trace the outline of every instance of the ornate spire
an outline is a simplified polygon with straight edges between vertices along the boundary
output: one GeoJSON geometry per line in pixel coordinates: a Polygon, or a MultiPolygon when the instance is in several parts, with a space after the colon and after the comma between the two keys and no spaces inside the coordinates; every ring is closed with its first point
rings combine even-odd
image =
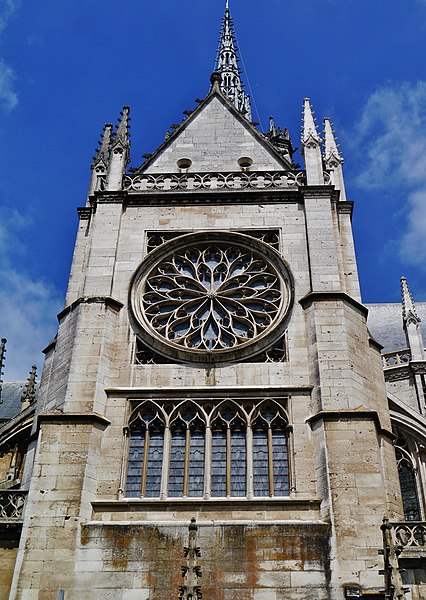
{"type": "Polygon", "coordinates": [[[324,135],[325,139],[324,158],[325,166],[330,172],[332,182],[336,189],[340,190],[340,200],[345,201],[346,197],[345,187],[342,167],[344,160],[338,148],[332,127],[332,123],[327,116],[324,120],[324,135]]]}
{"type": "Polygon", "coordinates": [[[109,124],[105,124],[98,146],[95,157],[93,158],[92,169],[95,169],[98,165],[102,164],[106,170],[110,154],[110,150],[113,124],[109,124]]]}
{"type": "Polygon", "coordinates": [[[425,360],[425,354],[424,345],[421,328],[420,327],[421,320],[418,315],[415,306],[406,278],[402,276],[401,280],[402,302],[402,308],[403,324],[406,335],[407,341],[411,354],[411,359],[415,361],[418,360],[425,360]]]}
{"type": "Polygon", "coordinates": [[[130,127],[129,125],[130,117],[130,110],[129,106],[124,106],[120,114],[121,116],[112,144],[113,149],[120,145],[121,145],[123,149],[128,149],[130,146],[129,136],[130,137],[129,131],[130,127]]]}
{"type": "Polygon", "coordinates": [[[328,163],[336,162],[342,164],[344,160],[338,148],[332,127],[331,121],[328,117],[324,117],[324,133],[325,141],[324,156],[324,160],[328,163]]]}
{"type": "Polygon", "coordinates": [[[421,321],[417,314],[413,298],[406,279],[407,278],[403,277],[401,279],[402,304],[403,320],[407,323],[413,323],[417,326],[421,321]]]}
{"type": "Polygon", "coordinates": [[[384,597],[388,600],[403,600],[408,589],[403,586],[403,583],[398,558],[401,550],[395,544],[392,534],[392,527],[389,523],[388,519],[384,518],[381,527],[383,538],[383,549],[379,550],[379,554],[383,555],[384,559],[384,569],[378,572],[384,576],[385,584],[384,597]]]}
{"type": "Polygon", "coordinates": [[[130,161],[130,138],[129,127],[130,115],[129,117],[130,110],[129,106],[124,106],[120,114],[121,116],[115,133],[112,138],[111,149],[106,182],[106,190],[118,190],[122,189],[122,182],[127,166],[130,161]]]}
{"type": "Polygon", "coordinates": [[[4,338],[1,339],[0,348],[0,404],[3,402],[2,397],[3,380],[4,370],[5,359],[6,349],[6,344],[7,340],[4,338]]]}
{"type": "Polygon", "coordinates": [[[33,403],[35,399],[36,387],[36,380],[37,366],[33,365],[28,378],[21,398],[21,402],[29,405],[33,403]]]}
{"type": "Polygon", "coordinates": [[[302,141],[303,145],[310,143],[315,143],[319,146],[322,141],[318,133],[317,128],[315,123],[314,114],[309,98],[305,98],[304,101],[303,117],[302,122],[303,123],[302,130],[302,141]]]}
{"type": "Polygon", "coordinates": [[[225,13],[222,22],[221,31],[216,61],[215,69],[221,76],[221,89],[223,93],[248,120],[251,120],[251,110],[250,97],[244,92],[239,65],[238,48],[233,21],[230,13],[228,0],[226,2],[225,13]]]}
{"type": "Polygon", "coordinates": [[[318,133],[315,122],[314,115],[309,98],[305,98],[304,103],[302,125],[302,135],[301,140],[302,144],[301,153],[304,157],[307,181],[307,185],[324,185],[324,175],[321,151],[321,139],[318,133]]]}
{"type": "Polygon", "coordinates": [[[189,540],[188,547],[184,547],[184,553],[187,560],[187,564],[181,568],[184,579],[184,585],[179,587],[179,600],[201,600],[202,596],[201,589],[198,579],[202,576],[200,567],[197,563],[197,559],[201,556],[200,548],[196,546],[196,538],[198,529],[196,525],[196,519],[192,518],[189,527],[189,540]]]}

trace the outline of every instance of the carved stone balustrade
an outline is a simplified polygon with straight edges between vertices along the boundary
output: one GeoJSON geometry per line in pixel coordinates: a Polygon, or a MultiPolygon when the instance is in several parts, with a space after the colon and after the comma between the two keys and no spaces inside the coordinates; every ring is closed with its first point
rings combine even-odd
{"type": "Polygon", "coordinates": [[[395,545],[400,547],[403,551],[412,550],[422,551],[422,554],[426,552],[426,522],[414,521],[396,522],[390,524],[392,527],[392,534],[394,539],[395,545]]]}
{"type": "Polygon", "coordinates": [[[411,359],[411,354],[409,349],[401,349],[403,350],[394,351],[382,354],[383,366],[384,369],[392,367],[407,365],[411,359]]]}
{"type": "Polygon", "coordinates": [[[247,173],[242,172],[222,173],[195,173],[151,175],[147,174],[127,174],[123,181],[123,190],[130,192],[138,192],[153,191],[166,192],[208,190],[231,190],[235,191],[253,189],[253,190],[294,189],[305,185],[305,171],[273,172],[260,171],[247,173]]]}
{"type": "Polygon", "coordinates": [[[27,491],[9,490],[4,491],[0,491],[0,523],[6,521],[22,521],[26,502],[27,491]]]}

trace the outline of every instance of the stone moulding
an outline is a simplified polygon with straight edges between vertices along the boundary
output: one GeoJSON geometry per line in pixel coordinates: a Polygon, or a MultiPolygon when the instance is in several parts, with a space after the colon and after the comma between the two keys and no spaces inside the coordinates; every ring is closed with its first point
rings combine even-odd
{"type": "Polygon", "coordinates": [[[366,420],[373,421],[379,434],[393,441],[396,439],[396,435],[391,431],[382,427],[378,413],[373,410],[342,409],[344,410],[337,410],[333,411],[329,410],[321,411],[307,418],[306,422],[312,426],[319,421],[328,421],[351,420],[349,421],[366,420]]]}
{"type": "Polygon", "coordinates": [[[299,302],[304,309],[309,307],[312,303],[317,302],[321,302],[340,301],[350,305],[357,310],[367,318],[368,314],[368,309],[362,304],[347,294],[343,292],[311,292],[304,296],[299,302]]]}
{"type": "Polygon", "coordinates": [[[236,386],[231,389],[225,387],[207,386],[198,387],[194,386],[186,387],[163,387],[160,389],[157,387],[115,387],[105,388],[105,393],[109,396],[124,396],[130,399],[136,399],[148,397],[153,398],[169,398],[172,394],[174,398],[190,398],[195,397],[200,398],[204,397],[209,399],[213,398],[234,398],[261,397],[268,398],[285,397],[292,393],[303,394],[309,395],[315,386],[309,384],[308,385],[288,386],[283,386],[279,387],[266,385],[257,387],[251,386],[236,386]]]}
{"type": "Polygon", "coordinates": [[[79,298],[66,307],[59,313],[57,317],[59,322],[63,320],[63,318],[73,311],[81,304],[104,304],[108,307],[118,312],[122,309],[124,305],[120,302],[111,297],[105,296],[86,296],[79,298]]]}
{"type": "Polygon", "coordinates": [[[162,174],[156,175],[148,174],[126,175],[123,180],[123,191],[142,193],[157,192],[182,192],[213,191],[222,190],[235,191],[252,189],[256,190],[275,189],[294,189],[305,185],[306,181],[305,171],[278,171],[274,172],[262,171],[246,173],[240,171],[227,173],[214,172],[208,173],[162,174]]]}
{"type": "Polygon", "coordinates": [[[85,424],[94,425],[102,429],[106,429],[112,422],[97,413],[40,413],[37,418],[37,433],[43,423],[52,424],[85,424]]]}

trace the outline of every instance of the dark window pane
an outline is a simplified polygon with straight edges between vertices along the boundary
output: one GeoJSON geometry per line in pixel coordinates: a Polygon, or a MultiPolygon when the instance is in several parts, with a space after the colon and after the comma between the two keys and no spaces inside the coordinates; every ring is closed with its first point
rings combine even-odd
{"type": "Polygon", "coordinates": [[[183,496],[184,486],[184,473],[185,451],[185,441],[186,431],[182,429],[172,431],[172,438],[170,458],[168,494],[171,497],[178,497],[183,496]]]}
{"type": "Polygon", "coordinates": [[[145,495],[148,497],[159,497],[161,484],[162,462],[163,456],[164,434],[162,431],[153,431],[150,435],[148,454],[147,472],[146,479],[146,490],[145,495]]]}
{"type": "Polygon", "coordinates": [[[406,459],[400,461],[398,469],[405,519],[408,521],[417,521],[421,520],[421,517],[417,492],[416,477],[413,469],[406,459]]]}
{"type": "Polygon", "coordinates": [[[231,482],[232,496],[246,496],[246,432],[242,430],[235,430],[231,432],[231,482]]]}
{"type": "Polygon", "coordinates": [[[217,430],[213,430],[212,435],[212,453],[211,476],[211,496],[218,497],[226,496],[226,429],[219,429],[217,430]]]}
{"type": "Polygon", "coordinates": [[[202,497],[204,490],[204,471],[205,449],[205,439],[204,432],[191,432],[190,449],[190,457],[188,479],[188,496],[193,497],[202,497]]]}
{"type": "Polygon", "coordinates": [[[261,429],[253,431],[253,467],[254,489],[254,496],[269,496],[268,462],[268,450],[267,429],[261,429]]]}
{"type": "Polygon", "coordinates": [[[144,453],[145,431],[138,430],[140,431],[132,431],[129,446],[129,455],[126,488],[126,497],[140,497],[141,493],[142,479],[142,472],[144,453]]]}
{"type": "Polygon", "coordinates": [[[288,455],[287,450],[287,441],[285,433],[277,431],[278,432],[273,432],[273,462],[274,484],[274,495],[279,496],[289,495],[288,455]]]}

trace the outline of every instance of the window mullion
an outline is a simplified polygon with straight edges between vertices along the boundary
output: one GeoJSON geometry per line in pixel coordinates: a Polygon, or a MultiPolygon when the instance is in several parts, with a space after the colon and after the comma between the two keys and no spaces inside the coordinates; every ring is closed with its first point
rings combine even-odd
{"type": "Polygon", "coordinates": [[[231,445],[231,430],[228,423],[226,434],[226,493],[227,497],[231,497],[231,454],[232,450],[231,445]]]}
{"type": "Polygon", "coordinates": [[[246,484],[247,488],[247,499],[252,500],[254,496],[253,487],[253,433],[252,428],[248,424],[246,432],[246,458],[247,480],[246,484]]]}
{"type": "Polygon", "coordinates": [[[271,498],[274,494],[274,484],[273,461],[273,438],[271,426],[269,424],[267,432],[268,456],[268,472],[269,494],[271,498]]]}
{"type": "Polygon", "coordinates": [[[144,454],[142,474],[141,489],[141,496],[144,497],[146,493],[146,487],[147,471],[149,451],[149,443],[150,437],[149,430],[150,429],[146,428],[145,435],[144,454]]]}
{"type": "Polygon", "coordinates": [[[210,426],[206,426],[205,433],[205,454],[204,477],[204,499],[211,499],[211,473],[212,451],[212,432],[210,426]]]}
{"type": "Polygon", "coordinates": [[[160,499],[167,499],[168,489],[169,467],[170,463],[171,443],[171,434],[170,429],[167,425],[164,431],[164,445],[162,467],[162,475],[160,491],[160,499]]]}

